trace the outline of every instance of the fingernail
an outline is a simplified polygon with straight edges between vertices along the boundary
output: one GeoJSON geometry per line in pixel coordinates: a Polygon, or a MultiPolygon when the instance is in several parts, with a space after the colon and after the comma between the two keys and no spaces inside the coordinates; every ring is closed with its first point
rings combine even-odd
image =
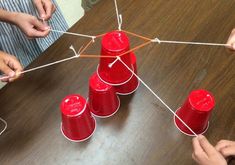
{"type": "Polygon", "coordinates": [[[9,73],[9,77],[14,77],[15,75],[15,71],[14,73],[13,71],[9,73]]]}
{"type": "Polygon", "coordinates": [[[45,25],[44,30],[49,30],[50,28],[50,26],[46,26],[45,25]]]}
{"type": "Polygon", "coordinates": [[[41,14],[41,18],[45,18],[46,15],[45,14],[41,14]]]}

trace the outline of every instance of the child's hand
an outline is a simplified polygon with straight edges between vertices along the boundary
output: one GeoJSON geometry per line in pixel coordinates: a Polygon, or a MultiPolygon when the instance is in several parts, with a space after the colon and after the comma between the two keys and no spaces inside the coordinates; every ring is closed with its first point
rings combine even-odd
{"type": "Polygon", "coordinates": [[[216,148],[217,152],[218,151],[226,158],[230,156],[235,156],[235,142],[233,141],[224,140],[220,140],[217,144],[215,148],[216,148]]]}
{"type": "Polygon", "coordinates": [[[42,19],[44,19],[46,21],[50,19],[52,15],[55,11],[56,10],[55,6],[52,2],[51,0],[34,0],[34,2],[33,0],[34,4],[36,7],[41,18],[42,19]]]}
{"type": "Polygon", "coordinates": [[[15,15],[14,24],[20,28],[25,35],[29,38],[36,38],[45,37],[49,34],[50,30],[48,29],[50,29],[47,25],[43,24],[44,23],[40,21],[35,17],[31,15],[23,13],[15,13],[15,15]]]}
{"type": "Polygon", "coordinates": [[[22,65],[20,63],[16,58],[17,57],[8,54],[1,51],[0,52],[0,71],[7,75],[8,77],[1,80],[1,81],[6,82],[11,82],[19,78],[20,74],[16,74],[22,71],[23,69],[22,65]]]}
{"type": "Polygon", "coordinates": [[[231,33],[227,42],[227,44],[231,45],[227,47],[230,48],[228,49],[235,50],[235,29],[233,29],[231,33]]]}
{"type": "Polygon", "coordinates": [[[227,165],[227,163],[223,156],[212,146],[204,136],[200,135],[197,137],[193,138],[193,149],[194,151],[192,155],[193,159],[200,165],[227,165]]]}

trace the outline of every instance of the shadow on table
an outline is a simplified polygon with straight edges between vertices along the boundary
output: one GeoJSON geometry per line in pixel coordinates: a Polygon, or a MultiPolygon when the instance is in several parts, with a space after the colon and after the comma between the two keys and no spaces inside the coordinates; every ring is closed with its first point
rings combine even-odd
{"type": "Polygon", "coordinates": [[[108,118],[103,119],[99,119],[97,118],[98,123],[102,126],[112,126],[117,130],[118,130],[122,129],[125,124],[126,121],[129,115],[130,111],[129,105],[135,94],[130,94],[132,95],[123,96],[119,96],[120,100],[120,104],[121,104],[119,109],[117,113],[113,116],[108,118]]]}

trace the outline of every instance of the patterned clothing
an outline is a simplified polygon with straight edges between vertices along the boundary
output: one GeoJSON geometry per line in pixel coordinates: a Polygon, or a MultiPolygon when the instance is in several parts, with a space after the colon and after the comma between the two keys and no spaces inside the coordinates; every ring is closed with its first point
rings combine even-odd
{"type": "MultiPolygon", "coordinates": [[[[61,36],[61,34],[52,32],[45,38],[29,39],[25,36],[17,26],[12,25],[8,23],[0,22],[0,50],[16,56],[24,67],[29,64],[45,50],[61,36]]],[[[38,17],[37,10],[33,4],[32,0],[0,0],[0,8],[8,11],[26,13],[38,17]]],[[[55,0],[52,0],[56,6],[56,10],[52,17],[48,22],[49,26],[53,29],[64,31],[68,30],[68,26],[55,0]]]]}

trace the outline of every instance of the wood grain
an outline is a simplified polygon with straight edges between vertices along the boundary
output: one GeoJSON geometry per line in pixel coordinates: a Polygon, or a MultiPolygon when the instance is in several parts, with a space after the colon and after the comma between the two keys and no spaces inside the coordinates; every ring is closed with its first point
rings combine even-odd
{"type": "MultiPolygon", "coordinates": [[[[61,100],[68,94],[78,93],[87,98],[89,76],[95,71],[99,60],[85,58],[71,61],[27,74],[21,79],[4,87],[0,93],[0,116],[8,122],[9,126],[7,130],[0,138],[0,164],[8,165],[23,164],[46,164],[73,165],[77,164],[100,165],[118,165],[122,164],[135,165],[152,165],[159,164],[163,165],[174,164],[184,165],[194,164],[191,155],[192,151],[191,138],[180,133],[174,126],[172,114],[157,100],[151,94],[142,84],[133,96],[121,97],[121,107],[116,115],[108,119],[97,119],[97,129],[94,135],[89,141],[82,143],[72,143],[66,140],[60,133],[60,124],[61,120],[59,106],[61,100]]],[[[210,126],[205,135],[214,144],[221,139],[235,140],[235,64],[235,54],[222,47],[198,46],[160,44],[152,44],[135,52],[138,59],[138,68],[139,76],[175,111],[182,104],[191,90],[204,88],[212,92],[216,99],[216,105],[210,120],[210,126]]],[[[118,0],[119,11],[123,16],[123,29],[152,38],[158,37],[163,40],[172,40],[210,42],[225,43],[232,29],[235,25],[235,1],[231,0],[224,1],[218,0],[180,0],[176,1],[172,0],[167,1],[159,0],[118,0]]],[[[98,4],[69,30],[75,32],[93,35],[98,35],[117,28],[116,16],[112,0],[103,0],[98,4]]],[[[72,44],[77,50],[90,40],[72,36],[64,35],[27,68],[31,68],[74,55],[68,47],[72,44]]],[[[91,45],[86,53],[100,54],[100,39],[95,44],[91,45]]],[[[134,37],[130,37],[132,47],[142,43],[143,41],[134,37]]]]}

